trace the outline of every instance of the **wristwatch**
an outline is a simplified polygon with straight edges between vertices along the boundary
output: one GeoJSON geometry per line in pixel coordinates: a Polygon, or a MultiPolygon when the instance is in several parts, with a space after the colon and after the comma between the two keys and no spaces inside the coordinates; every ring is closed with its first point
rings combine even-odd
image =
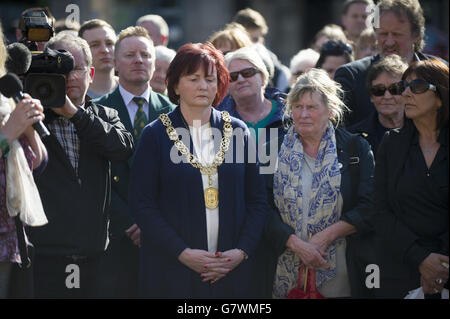
{"type": "Polygon", "coordinates": [[[7,158],[9,154],[10,150],[10,146],[8,142],[8,141],[5,136],[3,136],[0,132],[0,148],[2,151],[2,156],[3,158],[7,158]]]}

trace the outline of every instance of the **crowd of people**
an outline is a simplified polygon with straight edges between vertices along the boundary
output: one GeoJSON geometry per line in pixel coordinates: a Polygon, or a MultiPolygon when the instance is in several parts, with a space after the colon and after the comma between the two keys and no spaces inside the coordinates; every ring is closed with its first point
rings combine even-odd
{"type": "MultiPolygon", "coordinates": [[[[424,54],[425,19],[419,0],[378,0],[379,27],[367,27],[367,7],[373,5],[372,0],[347,0],[343,6],[341,26],[327,23],[316,35],[309,48],[301,48],[286,67],[264,44],[269,29],[262,14],[249,8],[237,12],[232,21],[200,43],[186,43],[177,50],[169,49],[169,27],[162,17],[153,14],[140,17],[134,25],[117,32],[109,22],[95,18],[68,29],[52,20],[58,32],[38,48],[67,51],[73,57],[74,67],[66,76],[66,97],[63,107],[48,108],[26,92],[20,101],[0,95],[0,298],[26,297],[43,298],[288,298],[309,270],[318,293],[325,298],[404,298],[410,291],[422,287],[424,298],[439,299],[448,285],[449,270],[448,169],[449,67],[445,59],[424,54]],[[368,265],[377,265],[379,272],[375,285],[367,285],[368,265]],[[41,138],[32,125],[42,120],[51,135],[41,138]]],[[[0,28],[0,78],[7,74],[8,51],[0,28]]]]}

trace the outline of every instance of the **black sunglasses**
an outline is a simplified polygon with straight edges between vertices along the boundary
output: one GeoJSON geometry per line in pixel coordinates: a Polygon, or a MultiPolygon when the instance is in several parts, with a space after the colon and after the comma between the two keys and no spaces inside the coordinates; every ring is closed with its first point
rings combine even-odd
{"type": "Polygon", "coordinates": [[[244,78],[248,78],[253,76],[257,73],[260,73],[260,71],[252,67],[244,69],[243,69],[239,71],[233,72],[230,73],[230,82],[233,82],[237,80],[240,73],[244,78]]]}
{"type": "Polygon", "coordinates": [[[371,87],[370,90],[371,95],[376,96],[384,96],[384,95],[387,89],[391,95],[401,95],[403,91],[401,89],[399,85],[399,83],[395,83],[390,85],[386,88],[384,85],[376,85],[371,87]]]}
{"type": "Polygon", "coordinates": [[[401,93],[405,91],[407,87],[410,87],[411,92],[415,94],[419,94],[424,93],[429,90],[435,91],[436,93],[437,89],[436,86],[424,80],[420,79],[416,79],[408,83],[404,80],[401,81],[397,83],[398,86],[401,93]]]}

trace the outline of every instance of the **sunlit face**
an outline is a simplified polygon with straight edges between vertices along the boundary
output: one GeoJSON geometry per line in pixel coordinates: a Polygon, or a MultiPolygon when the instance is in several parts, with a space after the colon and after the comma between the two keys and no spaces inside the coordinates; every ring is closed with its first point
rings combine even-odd
{"type": "Polygon", "coordinates": [[[74,105],[81,106],[84,102],[85,96],[90,84],[92,83],[94,74],[94,67],[87,67],[85,56],[83,50],[80,48],[74,48],[70,47],[62,48],[56,48],[59,49],[64,49],[70,52],[74,58],[74,68],[68,75],[66,81],[66,89],[67,95],[74,105]]]}
{"type": "Polygon", "coordinates": [[[334,79],[334,76],[337,69],[338,68],[342,65],[346,63],[348,61],[342,56],[327,56],[324,61],[321,68],[325,70],[327,72],[331,79],[334,79]]]}
{"type": "MultiPolygon", "coordinates": [[[[230,83],[229,88],[229,92],[231,96],[235,99],[240,99],[247,98],[258,95],[263,94],[264,88],[264,83],[263,78],[261,73],[257,73],[250,77],[246,78],[239,74],[237,80],[230,83]]],[[[247,60],[239,59],[235,59],[230,62],[228,68],[230,73],[243,70],[249,68],[255,68],[255,66],[247,60]]]]}
{"type": "Polygon", "coordinates": [[[155,66],[154,57],[155,53],[153,45],[150,40],[144,37],[131,36],[123,39],[121,42],[115,55],[115,67],[119,77],[119,81],[121,84],[142,85],[149,82],[153,75],[155,66]]]}
{"type": "MultiPolygon", "coordinates": [[[[423,93],[416,94],[411,91],[410,87],[407,87],[405,91],[401,94],[404,100],[405,106],[405,113],[408,118],[415,120],[422,118],[429,118],[436,119],[438,110],[442,106],[442,102],[436,92],[429,90],[423,93]]],[[[418,78],[414,73],[406,79],[408,83],[418,78]]]]}
{"type": "Polygon", "coordinates": [[[367,14],[366,12],[367,4],[363,3],[354,3],[350,5],[346,14],[342,16],[342,23],[344,27],[348,34],[352,37],[358,37],[362,31],[366,28],[366,24],[367,14]]]}
{"type": "Polygon", "coordinates": [[[385,56],[395,54],[399,55],[410,63],[413,59],[414,53],[414,43],[418,40],[418,36],[414,36],[411,32],[411,25],[407,17],[405,16],[399,18],[394,12],[391,11],[381,12],[380,19],[380,28],[376,30],[378,45],[382,55],[385,56]]]}
{"type": "Polygon", "coordinates": [[[308,71],[315,66],[315,62],[310,60],[303,60],[296,65],[294,70],[295,71],[291,72],[290,84],[291,88],[295,83],[298,77],[304,73],[308,71]]]}
{"type": "Polygon", "coordinates": [[[210,67],[208,74],[205,74],[203,66],[201,66],[195,73],[181,76],[174,89],[175,93],[179,95],[180,105],[181,106],[205,108],[211,106],[216,96],[218,84],[217,81],[217,72],[214,66],[210,67]]]}
{"type": "MultiPolygon", "coordinates": [[[[403,113],[404,109],[403,100],[401,95],[392,95],[387,89],[383,96],[375,96],[372,94],[370,98],[376,109],[379,114],[385,117],[391,117],[396,116],[400,113],[403,113]]],[[[377,78],[372,81],[371,85],[372,87],[381,85],[387,88],[393,84],[398,83],[401,79],[401,74],[393,74],[385,72],[382,72],[377,78]]]]}
{"type": "Polygon", "coordinates": [[[167,61],[159,59],[156,59],[155,64],[155,71],[151,80],[150,83],[151,88],[156,92],[164,94],[166,90],[166,79],[167,71],[169,67],[170,63],[167,61]]]}
{"type": "Polygon", "coordinates": [[[330,117],[330,113],[322,98],[321,94],[318,92],[305,92],[297,101],[292,104],[292,115],[296,132],[303,138],[309,138],[320,139],[323,135],[326,129],[328,121],[330,117]]]}
{"type": "Polygon", "coordinates": [[[109,71],[114,68],[114,45],[116,40],[116,36],[113,30],[107,27],[100,27],[84,31],[83,35],[83,39],[87,41],[89,45],[93,59],[93,65],[97,72],[105,71],[109,71]]]}

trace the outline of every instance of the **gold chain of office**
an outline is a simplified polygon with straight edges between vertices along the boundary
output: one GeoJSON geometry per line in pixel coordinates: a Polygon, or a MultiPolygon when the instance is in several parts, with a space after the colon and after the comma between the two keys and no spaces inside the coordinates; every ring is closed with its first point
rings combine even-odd
{"type": "Polygon", "coordinates": [[[160,114],[159,118],[165,126],[167,134],[170,140],[174,141],[174,145],[182,155],[186,156],[187,161],[194,167],[200,169],[201,175],[208,175],[209,187],[204,191],[205,205],[208,209],[215,209],[218,205],[218,190],[212,186],[212,175],[217,174],[217,167],[223,163],[225,157],[225,153],[228,151],[230,143],[230,138],[232,135],[232,130],[231,119],[229,113],[223,110],[221,113],[224,123],[223,130],[223,134],[219,150],[215,156],[213,162],[209,165],[203,165],[196,156],[190,153],[188,147],[183,142],[179,140],[179,136],[175,129],[173,128],[172,123],[167,114],[160,114]]]}

